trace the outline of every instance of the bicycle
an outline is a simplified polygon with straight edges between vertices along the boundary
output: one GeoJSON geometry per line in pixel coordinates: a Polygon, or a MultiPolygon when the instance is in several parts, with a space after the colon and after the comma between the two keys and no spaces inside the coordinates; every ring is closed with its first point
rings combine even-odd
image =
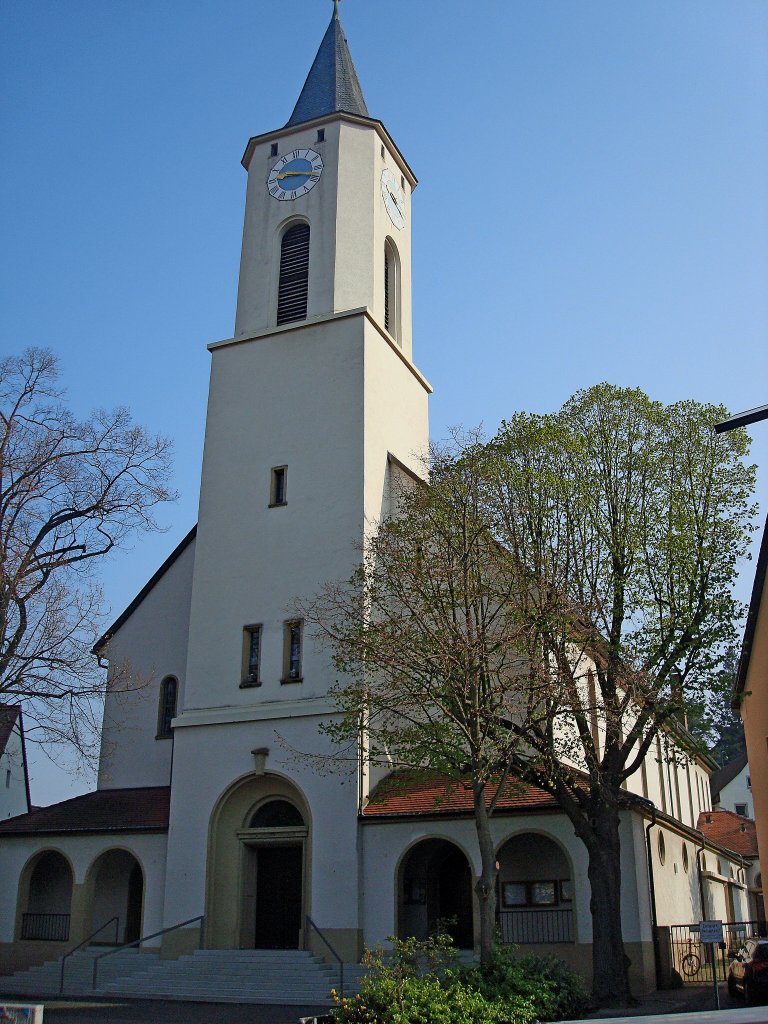
{"type": "Polygon", "coordinates": [[[701,958],[695,951],[696,945],[693,939],[689,937],[688,944],[688,951],[682,958],[680,962],[682,972],[689,978],[697,975],[701,967],[701,958]]]}

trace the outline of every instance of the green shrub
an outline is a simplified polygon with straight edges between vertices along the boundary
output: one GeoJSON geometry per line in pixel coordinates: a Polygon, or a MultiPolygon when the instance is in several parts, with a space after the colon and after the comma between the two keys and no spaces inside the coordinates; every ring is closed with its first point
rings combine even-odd
{"type": "Polygon", "coordinates": [[[464,981],[490,1000],[502,1000],[517,997],[523,998],[531,1004],[538,1019],[542,1021],[554,1021],[581,1016],[588,1006],[587,992],[582,979],[557,956],[539,956],[532,954],[516,955],[515,948],[496,944],[493,949],[491,962],[484,968],[475,965],[463,968],[461,972],[464,981]]]}
{"type": "Polygon", "coordinates": [[[333,992],[336,1005],[332,1013],[335,1021],[346,1024],[533,1024],[536,1015],[531,1000],[520,994],[512,993],[506,996],[487,997],[464,977],[464,972],[458,969],[456,953],[448,936],[440,935],[423,942],[412,939],[402,941],[392,939],[394,946],[390,952],[379,949],[367,951],[363,961],[372,973],[362,981],[360,994],[345,999],[333,992]]]}

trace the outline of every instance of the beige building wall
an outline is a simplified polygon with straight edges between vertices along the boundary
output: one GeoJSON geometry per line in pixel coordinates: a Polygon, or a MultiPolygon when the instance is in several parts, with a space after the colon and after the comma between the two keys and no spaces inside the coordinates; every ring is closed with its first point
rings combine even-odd
{"type": "Polygon", "coordinates": [[[747,670],[741,714],[744,725],[752,788],[752,796],[757,833],[758,851],[768,850],[768,593],[768,582],[764,587],[757,616],[750,658],[747,670]]]}

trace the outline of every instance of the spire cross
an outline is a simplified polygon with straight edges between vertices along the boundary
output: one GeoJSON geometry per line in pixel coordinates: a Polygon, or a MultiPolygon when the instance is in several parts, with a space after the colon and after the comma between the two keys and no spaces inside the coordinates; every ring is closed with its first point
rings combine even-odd
{"type": "Polygon", "coordinates": [[[338,18],[339,16],[339,4],[340,0],[333,0],[334,6],[334,17],[338,18]]]}

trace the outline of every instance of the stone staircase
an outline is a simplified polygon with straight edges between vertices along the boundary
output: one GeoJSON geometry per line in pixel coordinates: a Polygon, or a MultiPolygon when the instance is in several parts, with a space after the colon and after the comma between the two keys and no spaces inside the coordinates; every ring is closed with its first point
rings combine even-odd
{"type": "MultiPolygon", "coordinates": [[[[175,960],[160,960],[158,954],[128,950],[120,952],[100,960],[96,990],[92,988],[93,959],[103,950],[89,949],[72,955],[67,961],[64,994],[69,995],[168,999],[186,1001],[241,1003],[270,1003],[303,1006],[327,1006],[331,1003],[330,990],[339,986],[338,966],[329,964],[307,952],[291,950],[201,950],[175,960]]],[[[61,961],[53,961],[0,980],[0,995],[58,996],[61,961]]],[[[365,969],[356,964],[347,964],[344,970],[345,994],[356,993],[365,969]]]]}

